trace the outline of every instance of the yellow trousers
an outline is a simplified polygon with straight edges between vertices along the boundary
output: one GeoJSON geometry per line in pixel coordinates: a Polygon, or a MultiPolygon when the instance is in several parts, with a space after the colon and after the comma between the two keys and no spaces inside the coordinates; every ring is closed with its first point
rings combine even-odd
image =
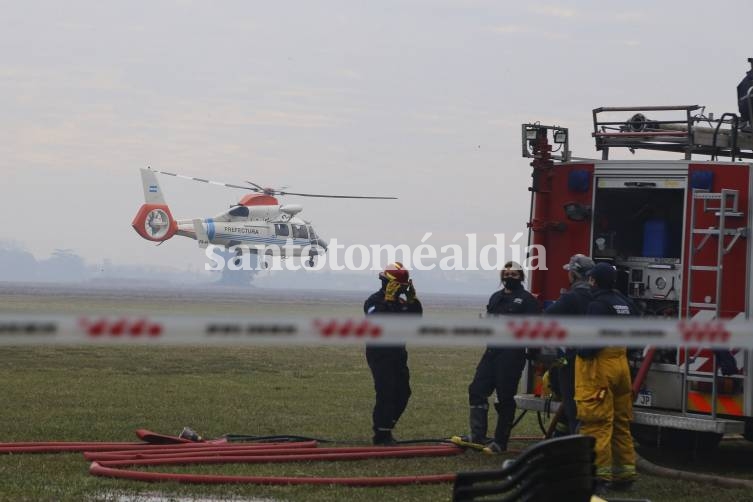
{"type": "Polygon", "coordinates": [[[636,478],[635,464],[636,458],[630,427],[632,411],[631,378],[627,361],[625,348],[612,348],[604,348],[593,358],[576,357],[575,366],[575,398],[578,418],[581,424],[579,433],[595,437],[596,476],[607,481],[630,481],[636,478]]]}

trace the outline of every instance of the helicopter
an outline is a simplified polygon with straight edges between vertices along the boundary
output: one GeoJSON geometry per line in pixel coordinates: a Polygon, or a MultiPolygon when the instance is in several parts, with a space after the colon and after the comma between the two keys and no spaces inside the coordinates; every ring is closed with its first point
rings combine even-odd
{"type": "Polygon", "coordinates": [[[276,196],[289,196],[348,199],[396,199],[396,197],[379,196],[330,195],[290,192],[280,189],[264,187],[247,180],[247,186],[182,175],[148,168],[140,169],[145,202],[139,209],[132,222],[132,226],[142,238],[160,244],[177,235],[195,239],[199,247],[205,249],[210,245],[221,246],[236,252],[236,265],[245,253],[263,254],[262,265],[266,266],[266,256],[297,257],[308,251],[308,264],[313,268],[315,257],[326,253],[327,245],[318,235],[309,221],[304,220],[298,216],[303,208],[296,204],[280,204],[276,196]],[[156,174],[188,179],[193,181],[250,191],[227,210],[211,218],[175,219],[166,202],[156,174]]]}

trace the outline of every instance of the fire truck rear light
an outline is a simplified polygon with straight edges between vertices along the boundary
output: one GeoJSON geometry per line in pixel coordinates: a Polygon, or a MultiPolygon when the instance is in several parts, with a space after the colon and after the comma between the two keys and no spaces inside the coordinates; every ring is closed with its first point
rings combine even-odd
{"type": "Polygon", "coordinates": [[[709,171],[696,171],[690,174],[690,186],[692,189],[707,190],[711,190],[713,185],[713,172],[709,171]]]}
{"type": "Polygon", "coordinates": [[[568,173],[568,190],[575,192],[585,193],[590,190],[591,182],[591,173],[586,170],[574,170],[568,173]]]}
{"type": "Polygon", "coordinates": [[[526,128],[525,133],[526,139],[529,140],[535,140],[537,136],[538,132],[538,128],[529,127],[531,128],[526,128]]]}
{"type": "Polygon", "coordinates": [[[567,142],[567,132],[563,130],[555,130],[553,135],[554,139],[554,143],[559,144],[563,144],[567,142]]]}

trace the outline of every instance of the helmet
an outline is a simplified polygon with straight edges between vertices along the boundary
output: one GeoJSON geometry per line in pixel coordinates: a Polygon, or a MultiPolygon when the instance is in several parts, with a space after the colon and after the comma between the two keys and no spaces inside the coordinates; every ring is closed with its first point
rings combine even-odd
{"type": "Polygon", "coordinates": [[[609,263],[605,262],[600,262],[591,269],[587,275],[589,278],[593,278],[597,285],[602,288],[613,288],[616,280],[617,272],[615,267],[609,263]]]}
{"type": "Polygon", "coordinates": [[[563,266],[564,270],[570,271],[580,277],[585,277],[590,270],[594,268],[595,264],[591,258],[582,254],[575,254],[570,258],[569,263],[563,266]]]}
{"type": "Polygon", "coordinates": [[[525,273],[523,267],[518,263],[514,261],[509,261],[504,264],[503,268],[500,272],[500,279],[502,279],[504,274],[504,270],[513,270],[518,271],[520,276],[521,280],[525,278],[525,273]]]}
{"type": "Polygon", "coordinates": [[[379,277],[382,279],[389,281],[395,281],[401,284],[407,284],[409,280],[409,274],[408,270],[406,270],[401,262],[396,262],[388,264],[384,271],[380,272],[379,277]]]}

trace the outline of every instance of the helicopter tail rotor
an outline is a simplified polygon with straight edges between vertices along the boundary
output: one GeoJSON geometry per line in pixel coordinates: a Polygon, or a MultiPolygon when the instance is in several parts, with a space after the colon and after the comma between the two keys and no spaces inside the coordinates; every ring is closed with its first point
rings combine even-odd
{"type": "Polygon", "coordinates": [[[168,240],[177,232],[178,228],[177,222],[173,218],[169,208],[166,204],[143,204],[138,211],[132,222],[132,226],[137,233],[144,239],[155,242],[162,242],[168,240]]]}
{"type": "Polygon", "coordinates": [[[143,238],[155,242],[164,242],[177,233],[177,225],[163,196],[161,188],[153,171],[146,169],[141,169],[141,173],[145,202],[138,211],[132,222],[133,229],[143,238]]]}

